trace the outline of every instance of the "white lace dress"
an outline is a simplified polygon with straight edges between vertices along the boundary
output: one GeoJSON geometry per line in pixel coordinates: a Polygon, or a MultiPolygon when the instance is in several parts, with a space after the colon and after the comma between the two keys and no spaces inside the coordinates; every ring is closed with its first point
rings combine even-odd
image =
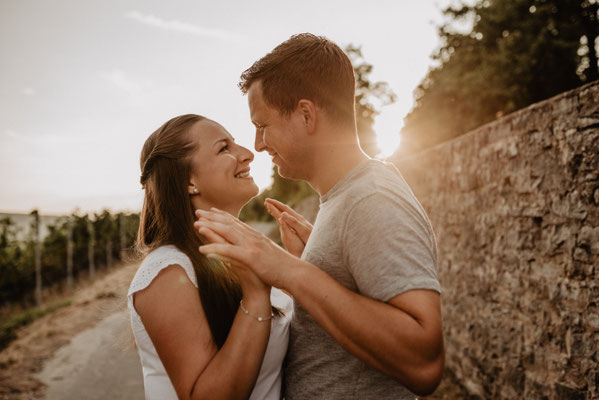
{"type": "MultiPolygon", "coordinates": [[[[197,278],[190,259],[182,252],[174,246],[163,246],[149,253],[139,268],[131,283],[128,293],[128,305],[131,316],[131,323],[143,370],[145,397],[149,400],[160,400],[177,399],[176,393],[143,324],[133,305],[133,294],[147,287],[163,268],[175,264],[180,265],[186,272],[191,282],[197,287],[197,278]]],[[[285,315],[271,321],[271,333],[264,358],[255,387],[249,399],[256,400],[263,399],[276,400],[281,399],[282,369],[282,364],[288,347],[289,325],[293,312],[293,303],[291,298],[277,288],[271,288],[271,303],[276,307],[284,311],[285,315]]]]}

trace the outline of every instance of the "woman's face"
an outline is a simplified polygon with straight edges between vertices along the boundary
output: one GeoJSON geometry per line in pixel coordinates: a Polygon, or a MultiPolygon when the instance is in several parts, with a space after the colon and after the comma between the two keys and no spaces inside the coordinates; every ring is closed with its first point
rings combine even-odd
{"type": "Polygon", "coordinates": [[[196,147],[191,159],[191,170],[189,180],[188,192],[192,195],[192,201],[195,208],[207,209],[214,207],[224,210],[234,215],[238,214],[242,206],[258,193],[258,188],[249,173],[249,165],[254,159],[253,153],[247,149],[235,143],[233,137],[218,123],[207,119],[195,123],[189,132],[196,147]]]}

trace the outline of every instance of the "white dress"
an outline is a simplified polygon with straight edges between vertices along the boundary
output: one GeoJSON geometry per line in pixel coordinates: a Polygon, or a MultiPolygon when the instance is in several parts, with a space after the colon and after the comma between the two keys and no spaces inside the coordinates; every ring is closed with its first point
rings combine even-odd
{"type": "MultiPolygon", "coordinates": [[[[148,400],[160,400],[177,399],[177,395],[152,342],[142,322],[133,305],[133,294],[147,287],[163,268],[175,264],[180,265],[186,272],[191,282],[197,287],[197,278],[191,262],[187,255],[174,246],[170,245],[161,247],[149,253],[139,268],[131,283],[128,293],[128,306],[130,311],[132,328],[139,354],[143,371],[145,395],[148,400]]],[[[250,397],[251,400],[279,400],[282,396],[281,390],[282,380],[282,364],[287,350],[289,333],[289,325],[293,312],[293,303],[291,298],[277,288],[271,288],[271,303],[276,307],[284,311],[285,315],[271,320],[271,333],[264,358],[255,387],[250,397]]]]}

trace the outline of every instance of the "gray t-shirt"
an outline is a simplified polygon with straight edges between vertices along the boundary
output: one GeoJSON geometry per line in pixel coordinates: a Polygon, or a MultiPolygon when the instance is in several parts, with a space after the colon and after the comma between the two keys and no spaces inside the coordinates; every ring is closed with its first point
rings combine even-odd
{"type": "MultiPolygon", "coordinates": [[[[436,243],[430,223],[425,213],[399,172],[393,165],[374,160],[367,160],[355,167],[320,199],[320,209],[302,258],[322,269],[347,288],[370,298],[385,302],[406,291],[414,289],[430,289],[440,292],[436,271],[436,243]]],[[[414,395],[392,378],[367,365],[346,351],[320,327],[296,301],[294,318],[291,323],[290,340],[285,373],[286,399],[344,399],[414,399],[414,395]]]]}

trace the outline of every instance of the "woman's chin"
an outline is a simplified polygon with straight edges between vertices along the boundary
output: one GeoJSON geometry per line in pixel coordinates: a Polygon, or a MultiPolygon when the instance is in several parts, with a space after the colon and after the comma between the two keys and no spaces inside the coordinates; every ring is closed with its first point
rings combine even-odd
{"type": "Polygon", "coordinates": [[[254,183],[253,185],[255,189],[254,188],[254,192],[252,196],[250,197],[252,198],[258,195],[259,193],[259,189],[257,185],[257,184],[254,183]]]}
{"type": "Polygon", "coordinates": [[[243,205],[244,206],[259,194],[259,189],[257,185],[255,183],[254,186],[254,190],[248,191],[248,196],[247,196],[243,205]]]}

